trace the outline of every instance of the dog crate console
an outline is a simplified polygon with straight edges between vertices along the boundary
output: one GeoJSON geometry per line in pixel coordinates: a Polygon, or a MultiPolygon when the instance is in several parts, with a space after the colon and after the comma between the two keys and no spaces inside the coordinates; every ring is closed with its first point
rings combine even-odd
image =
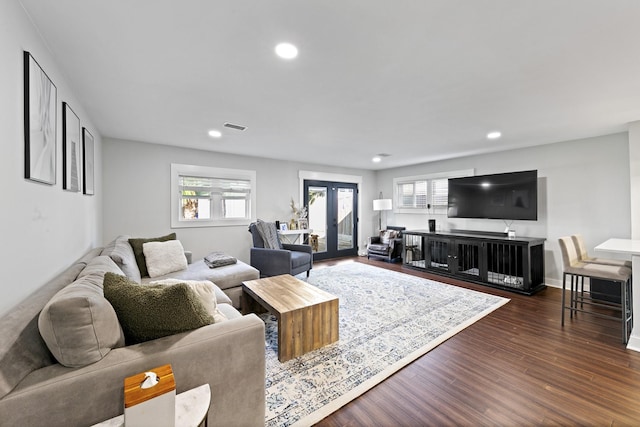
{"type": "Polygon", "coordinates": [[[404,265],[433,273],[507,290],[530,295],[546,287],[544,283],[544,238],[510,238],[501,233],[483,233],[467,231],[431,232],[424,230],[404,231],[404,265]]]}

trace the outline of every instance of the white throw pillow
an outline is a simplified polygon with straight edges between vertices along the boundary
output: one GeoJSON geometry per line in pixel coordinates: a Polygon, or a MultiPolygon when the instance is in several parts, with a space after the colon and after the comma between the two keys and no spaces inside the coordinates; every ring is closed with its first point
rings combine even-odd
{"type": "Polygon", "coordinates": [[[214,317],[214,324],[228,319],[222,312],[220,312],[217,307],[217,301],[214,288],[214,284],[210,281],[184,280],[169,278],[150,282],[150,284],[171,285],[182,283],[184,283],[191,287],[200,298],[208,313],[214,317]]]}
{"type": "Polygon", "coordinates": [[[188,265],[183,246],[179,240],[171,240],[163,242],[148,242],[143,244],[143,251],[148,272],[150,277],[158,277],[169,273],[186,269],[188,265]]]}

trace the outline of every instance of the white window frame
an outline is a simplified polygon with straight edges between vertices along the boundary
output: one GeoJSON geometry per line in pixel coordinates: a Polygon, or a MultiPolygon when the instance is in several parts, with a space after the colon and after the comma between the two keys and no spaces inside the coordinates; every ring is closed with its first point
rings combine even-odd
{"type": "Polygon", "coordinates": [[[248,225],[256,219],[256,171],[251,170],[231,169],[171,163],[171,228],[187,228],[248,225]],[[250,213],[250,217],[240,218],[222,218],[200,219],[182,219],[181,210],[181,199],[179,180],[179,176],[189,176],[219,179],[238,179],[250,181],[251,185],[250,195],[248,199],[250,205],[249,209],[250,213]]]}
{"type": "Polygon", "coordinates": [[[474,169],[459,170],[421,175],[401,177],[397,177],[393,179],[393,201],[394,208],[392,212],[402,214],[446,214],[447,210],[447,205],[434,205],[433,201],[432,186],[432,181],[436,180],[461,177],[474,175],[474,169]],[[400,203],[400,198],[399,187],[401,184],[414,183],[419,181],[427,181],[427,204],[431,205],[431,208],[418,208],[402,207],[400,203]]]}

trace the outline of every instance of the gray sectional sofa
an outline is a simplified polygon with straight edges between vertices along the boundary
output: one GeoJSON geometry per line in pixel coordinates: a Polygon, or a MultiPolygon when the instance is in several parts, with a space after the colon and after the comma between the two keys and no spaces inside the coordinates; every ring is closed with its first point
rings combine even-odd
{"type": "Polygon", "coordinates": [[[264,424],[265,404],[265,390],[264,323],[254,314],[242,316],[237,310],[242,281],[259,277],[258,271],[243,263],[205,270],[200,262],[192,264],[185,270],[166,276],[195,279],[214,279],[227,293],[215,287],[218,309],[229,319],[192,330],[132,345],[126,345],[112,307],[102,294],[102,281],[107,272],[128,276],[135,273],[132,265],[126,263],[120,252],[126,239],[122,236],[106,247],[92,250],[0,319],[0,426],[87,426],[121,414],[123,410],[123,378],[166,364],[172,364],[178,394],[206,383],[210,385],[212,398],[209,419],[210,426],[256,426],[264,424]]]}

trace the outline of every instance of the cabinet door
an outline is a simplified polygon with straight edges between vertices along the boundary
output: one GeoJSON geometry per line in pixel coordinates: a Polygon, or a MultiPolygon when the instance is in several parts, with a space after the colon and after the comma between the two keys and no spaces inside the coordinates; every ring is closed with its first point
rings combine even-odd
{"type": "Polygon", "coordinates": [[[484,267],[483,256],[483,242],[456,239],[451,250],[451,254],[450,271],[459,276],[466,276],[475,280],[484,280],[486,276],[486,271],[484,267]]]}
{"type": "Polygon", "coordinates": [[[516,289],[523,289],[528,288],[529,279],[528,264],[528,255],[527,246],[516,243],[496,242],[489,242],[487,245],[487,281],[493,284],[516,289]]]}
{"type": "Polygon", "coordinates": [[[440,270],[442,271],[451,272],[450,265],[452,259],[449,252],[450,250],[450,239],[433,237],[428,237],[426,240],[426,255],[425,253],[426,268],[433,270],[440,270]]]}
{"type": "Polygon", "coordinates": [[[424,242],[424,237],[416,234],[409,234],[405,233],[403,236],[403,246],[404,254],[403,259],[405,265],[422,268],[426,268],[425,261],[425,254],[423,240],[424,242]]]}

